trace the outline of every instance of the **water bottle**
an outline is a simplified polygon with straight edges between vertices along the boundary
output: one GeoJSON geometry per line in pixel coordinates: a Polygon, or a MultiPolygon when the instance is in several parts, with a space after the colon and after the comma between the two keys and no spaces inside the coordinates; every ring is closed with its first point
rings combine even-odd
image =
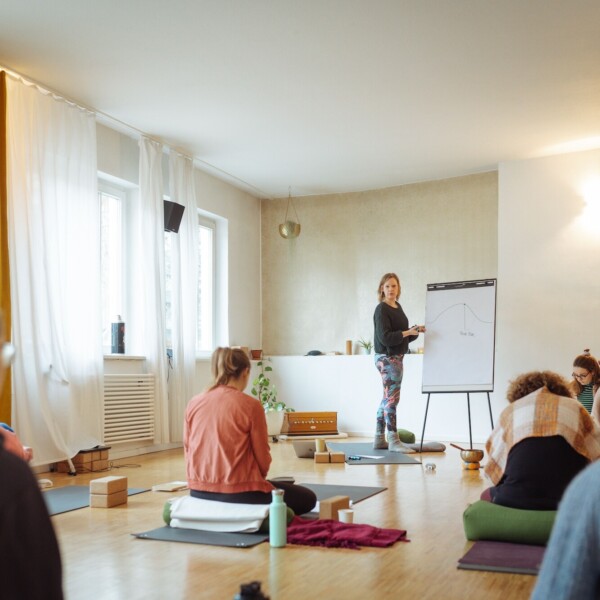
{"type": "Polygon", "coordinates": [[[280,489],[276,489],[272,491],[272,502],[269,508],[269,539],[271,547],[284,547],[287,542],[287,507],[283,500],[284,491],[280,489]]]}
{"type": "Polygon", "coordinates": [[[125,343],[124,339],[125,335],[125,324],[122,319],[120,315],[117,315],[114,322],[112,322],[111,327],[111,352],[114,354],[125,354],[125,343]]]}

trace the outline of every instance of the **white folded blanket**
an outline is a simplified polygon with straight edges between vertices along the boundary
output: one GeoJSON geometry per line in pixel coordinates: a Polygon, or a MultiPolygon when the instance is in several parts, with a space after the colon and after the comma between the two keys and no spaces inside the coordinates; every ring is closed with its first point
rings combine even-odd
{"type": "Polygon", "coordinates": [[[269,504],[241,504],[213,501],[186,496],[172,500],[171,507],[171,527],[209,531],[232,532],[254,532],[258,530],[269,512],[269,504]]]}

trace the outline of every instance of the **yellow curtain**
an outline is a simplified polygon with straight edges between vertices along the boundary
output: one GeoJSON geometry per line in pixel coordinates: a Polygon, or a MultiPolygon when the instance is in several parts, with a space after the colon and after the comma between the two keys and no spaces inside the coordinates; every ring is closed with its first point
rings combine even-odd
{"type": "MultiPolygon", "coordinates": [[[[6,339],[11,339],[11,334],[10,326],[11,320],[10,287],[8,245],[7,222],[7,188],[6,137],[6,71],[0,71],[0,266],[1,270],[0,277],[0,308],[3,314],[4,320],[6,339]]],[[[0,421],[11,423],[11,379],[9,370],[2,388],[0,398],[0,421]]]]}

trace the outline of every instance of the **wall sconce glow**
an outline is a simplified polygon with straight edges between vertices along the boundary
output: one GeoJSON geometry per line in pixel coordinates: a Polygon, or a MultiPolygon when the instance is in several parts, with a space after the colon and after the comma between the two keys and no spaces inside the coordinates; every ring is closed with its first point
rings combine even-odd
{"type": "Polygon", "coordinates": [[[590,178],[583,184],[582,189],[582,194],[587,205],[600,203],[600,176],[595,176],[590,178]]]}
{"type": "Polygon", "coordinates": [[[582,195],[585,202],[585,207],[583,211],[582,217],[587,224],[596,229],[597,229],[600,224],[600,176],[594,176],[585,181],[582,187],[582,195]]]}
{"type": "Polygon", "coordinates": [[[545,155],[565,154],[596,149],[600,147],[600,136],[595,136],[581,139],[567,141],[543,148],[540,154],[545,155]]]}

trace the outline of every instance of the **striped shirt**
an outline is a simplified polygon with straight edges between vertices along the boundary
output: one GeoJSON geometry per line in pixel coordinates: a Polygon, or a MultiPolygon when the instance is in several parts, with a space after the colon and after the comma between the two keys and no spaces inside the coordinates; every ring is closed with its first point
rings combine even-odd
{"type": "Polygon", "coordinates": [[[591,383],[582,386],[582,391],[577,397],[578,401],[584,406],[588,413],[591,413],[594,398],[593,391],[593,384],[591,383]]]}

